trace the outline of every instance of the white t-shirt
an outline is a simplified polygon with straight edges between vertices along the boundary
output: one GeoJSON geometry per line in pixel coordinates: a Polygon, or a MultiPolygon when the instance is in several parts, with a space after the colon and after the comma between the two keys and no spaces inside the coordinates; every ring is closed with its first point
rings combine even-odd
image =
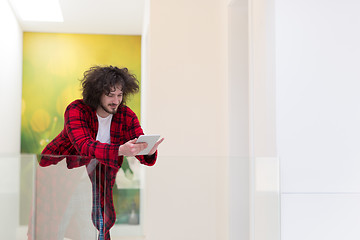
{"type": "MultiPolygon", "coordinates": [[[[97,114],[98,122],[98,131],[96,136],[96,140],[103,143],[107,143],[109,144],[111,143],[110,134],[110,129],[112,117],[114,115],[110,114],[108,117],[104,118],[103,118],[98,115],[97,114]]],[[[89,172],[93,171],[98,163],[98,160],[94,159],[93,158],[89,164],[88,164],[87,168],[89,172]]]]}
{"type": "Polygon", "coordinates": [[[111,143],[110,136],[110,129],[112,117],[114,115],[110,114],[108,117],[104,118],[103,118],[98,115],[97,116],[99,125],[98,128],[97,137],[96,135],[96,140],[101,142],[110,144],[111,143]]]}

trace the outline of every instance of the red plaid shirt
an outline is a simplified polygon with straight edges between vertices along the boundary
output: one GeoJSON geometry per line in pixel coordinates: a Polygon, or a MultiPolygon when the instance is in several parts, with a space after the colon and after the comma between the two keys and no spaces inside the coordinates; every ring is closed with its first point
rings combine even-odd
{"type": "MultiPolygon", "coordinates": [[[[67,157],[67,164],[68,168],[73,168],[88,164],[91,158],[96,158],[101,164],[97,165],[95,171],[88,172],[93,185],[93,207],[92,218],[95,226],[99,229],[99,213],[103,218],[104,222],[105,240],[110,239],[109,231],[115,222],[116,218],[113,202],[112,189],[115,182],[116,175],[123,162],[123,156],[118,156],[119,146],[144,134],[136,115],[131,109],[125,106],[119,107],[117,113],[113,115],[110,130],[111,144],[101,143],[95,139],[98,129],[98,123],[96,111],[84,103],[83,100],[76,100],[67,107],[64,117],[64,128],[57,137],[50,142],[42,151],[41,166],[47,166],[58,163],[63,158],[55,157],[49,157],[45,155],[79,155],[88,157],[79,159],[75,157],[67,157]]],[[[157,152],[150,156],[142,155],[136,156],[141,163],[145,165],[151,166],[155,164],[157,152]]]]}

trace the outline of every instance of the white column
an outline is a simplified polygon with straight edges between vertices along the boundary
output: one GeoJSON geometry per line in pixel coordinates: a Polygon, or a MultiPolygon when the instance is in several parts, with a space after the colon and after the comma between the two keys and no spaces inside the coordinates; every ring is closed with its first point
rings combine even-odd
{"type": "Polygon", "coordinates": [[[229,122],[229,173],[229,240],[249,239],[249,183],[249,93],[249,51],[248,34],[249,30],[248,23],[248,0],[234,0],[229,2],[228,7],[228,54],[229,88],[228,92],[229,122]]]}
{"type": "Polygon", "coordinates": [[[279,167],[279,160],[277,156],[276,135],[276,104],[275,47],[275,20],[274,1],[258,0],[250,0],[249,5],[249,71],[250,78],[249,82],[250,112],[250,210],[250,240],[280,240],[280,210],[279,167]]]}
{"type": "Polygon", "coordinates": [[[19,159],[20,145],[20,133],[21,101],[22,67],[22,31],[18,24],[7,0],[0,0],[0,27],[1,31],[0,46],[0,102],[1,118],[0,131],[1,135],[0,146],[0,174],[1,178],[0,189],[0,210],[1,214],[0,225],[1,238],[6,239],[15,239],[19,220],[19,185],[20,163],[19,159]]]}
{"type": "Polygon", "coordinates": [[[209,240],[228,239],[228,116],[227,25],[227,0],[185,0],[179,1],[169,0],[151,0],[150,5],[150,16],[148,36],[146,94],[143,102],[145,109],[146,129],[148,133],[159,133],[166,138],[160,147],[158,161],[154,167],[148,169],[146,173],[147,195],[146,237],[151,240],[180,239],[195,240],[204,239],[209,240]]]}

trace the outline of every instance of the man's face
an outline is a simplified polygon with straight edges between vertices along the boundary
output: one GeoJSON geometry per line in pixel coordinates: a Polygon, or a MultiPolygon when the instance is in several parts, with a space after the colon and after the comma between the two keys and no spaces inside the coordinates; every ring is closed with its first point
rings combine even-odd
{"type": "Polygon", "coordinates": [[[120,85],[116,85],[115,88],[111,89],[110,93],[107,95],[103,93],[100,99],[100,105],[97,110],[97,112],[101,117],[105,117],[109,115],[110,114],[115,114],[122,101],[123,97],[122,87],[120,85]]]}

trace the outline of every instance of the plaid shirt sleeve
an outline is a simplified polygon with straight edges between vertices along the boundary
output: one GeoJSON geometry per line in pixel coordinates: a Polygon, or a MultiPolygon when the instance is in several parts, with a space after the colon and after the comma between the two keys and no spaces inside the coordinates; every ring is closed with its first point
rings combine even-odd
{"type": "MultiPolygon", "coordinates": [[[[127,141],[132,139],[137,138],[141,135],[144,135],[143,131],[141,127],[138,119],[136,115],[130,108],[126,107],[124,107],[123,112],[124,119],[127,119],[123,122],[126,122],[126,126],[124,126],[125,129],[124,134],[126,137],[127,141]]],[[[152,155],[139,155],[135,157],[140,161],[141,165],[142,164],[149,166],[151,166],[155,164],[157,156],[157,151],[152,155]]]]}
{"type": "Polygon", "coordinates": [[[103,164],[116,169],[120,168],[118,161],[118,151],[120,144],[111,144],[101,143],[95,140],[93,135],[91,133],[89,123],[92,121],[89,118],[93,117],[89,113],[88,109],[85,109],[86,107],[78,102],[74,102],[74,104],[70,104],[66,110],[64,116],[65,126],[65,130],[72,144],[80,155],[86,156],[90,156],[95,158],[103,164]]]}

